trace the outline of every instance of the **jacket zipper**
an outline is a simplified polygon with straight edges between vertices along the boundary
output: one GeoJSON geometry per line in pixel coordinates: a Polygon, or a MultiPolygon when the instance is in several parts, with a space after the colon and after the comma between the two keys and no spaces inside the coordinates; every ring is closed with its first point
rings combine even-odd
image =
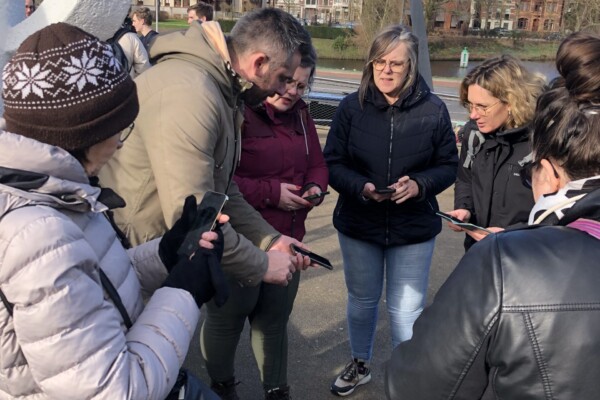
{"type": "MultiPolygon", "coordinates": [[[[388,155],[388,164],[386,178],[389,184],[391,177],[391,172],[392,152],[393,148],[394,118],[394,111],[393,107],[389,107],[390,117],[390,131],[388,155]]],[[[389,224],[390,204],[387,204],[386,209],[386,214],[385,237],[385,244],[388,245],[389,243],[389,224]]]]}
{"type": "Polygon", "coordinates": [[[233,111],[233,119],[235,132],[234,145],[234,161],[230,173],[225,191],[225,193],[228,193],[232,181],[237,167],[239,165],[241,158],[241,152],[238,148],[241,138],[241,125],[239,128],[236,123],[237,119],[236,118],[239,108],[236,104],[233,111]]]}

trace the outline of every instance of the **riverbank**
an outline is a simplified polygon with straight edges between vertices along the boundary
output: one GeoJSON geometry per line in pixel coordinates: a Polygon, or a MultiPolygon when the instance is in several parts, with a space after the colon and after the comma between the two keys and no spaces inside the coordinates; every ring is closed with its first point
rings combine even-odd
{"type": "MultiPolygon", "coordinates": [[[[507,38],[503,39],[468,37],[434,37],[428,38],[430,61],[459,61],[462,50],[467,47],[469,54],[469,60],[478,61],[502,54],[510,54],[524,61],[549,61],[554,60],[560,42],[524,39],[516,41],[507,38]]],[[[342,52],[333,48],[334,40],[314,38],[313,43],[320,58],[327,59],[358,60],[363,60],[364,56],[357,47],[351,46],[342,52]]]]}
{"type": "MultiPolygon", "coordinates": [[[[524,61],[549,61],[554,60],[560,42],[530,39],[523,39],[515,40],[508,38],[485,38],[470,36],[458,36],[454,37],[429,37],[428,42],[431,61],[459,61],[462,50],[467,47],[469,54],[469,60],[479,61],[502,54],[510,54],[524,61]]],[[[361,50],[348,41],[349,46],[342,51],[333,48],[334,39],[313,38],[313,42],[320,59],[355,60],[364,60],[365,56],[361,50]]],[[[182,20],[171,20],[158,23],[160,33],[188,28],[187,22],[182,20]]]]}

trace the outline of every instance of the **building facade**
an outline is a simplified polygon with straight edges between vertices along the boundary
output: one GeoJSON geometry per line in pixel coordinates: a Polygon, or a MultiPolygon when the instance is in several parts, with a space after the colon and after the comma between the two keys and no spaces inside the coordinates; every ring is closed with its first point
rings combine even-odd
{"type": "MultiPolygon", "coordinates": [[[[499,28],[532,32],[547,33],[560,31],[562,24],[565,0],[451,0],[442,4],[429,27],[436,31],[459,34],[471,29],[489,29],[499,28]]],[[[225,14],[236,17],[255,7],[276,7],[288,12],[307,24],[318,24],[352,26],[360,19],[363,0],[204,0],[215,7],[217,19],[225,14]]],[[[198,0],[159,0],[161,12],[165,12],[172,18],[186,18],[188,6],[196,4],[198,0]]],[[[153,9],[157,0],[132,0],[132,6],[146,6],[153,9]]],[[[400,2],[408,15],[410,12],[410,0],[400,2]]]]}

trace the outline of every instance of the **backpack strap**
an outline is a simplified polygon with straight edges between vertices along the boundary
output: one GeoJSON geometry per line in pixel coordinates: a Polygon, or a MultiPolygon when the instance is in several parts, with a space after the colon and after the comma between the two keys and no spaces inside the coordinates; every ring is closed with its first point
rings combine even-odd
{"type": "Polygon", "coordinates": [[[596,221],[584,218],[580,218],[566,225],[569,227],[583,231],[596,238],[600,240],[600,223],[596,221]]]}
{"type": "MultiPolygon", "coordinates": [[[[130,318],[118,292],[112,283],[101,268],[99,268],[99,273],[102,287],[103,287],[115,305],[122,317],[127,329],[131,329],[133,324],[130,318]]],[[[13,315],[14,304],[9,302],[4,293],[0,288],[0,297],[10,316],[12,317],[13,315]]]]}
{"type": "Polygon", "coordinates": [[[533,160],[533,152],[530,152],[530,153],[517,162],[518,163],[520,167],[524,167],[527,164],[531,163],[533,160]]]}
{"type": "Polygon", "coordinates": [[[464,168],[470,169],[473,162],[475,156],[479,151],[485,141],[485,137],[482,133],[475,129],[471,129],[469,132],[467,142],[467,155],[463,165],[464,168]]]}

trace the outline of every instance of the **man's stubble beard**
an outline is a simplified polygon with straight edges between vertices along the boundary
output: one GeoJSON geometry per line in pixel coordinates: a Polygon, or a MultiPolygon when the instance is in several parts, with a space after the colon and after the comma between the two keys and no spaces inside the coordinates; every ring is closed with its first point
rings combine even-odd
{"type": "Polygon", "coordinates": [[[273,91],[267,91],[262,88],[267,87],[271,79],[271,70],[266,75],[260,78],[253,82],[253,86],[242,94],[243,99],[245,104],[249,106],[255,106],[260,104],[268,97],[276,93],[273,91]]]}

